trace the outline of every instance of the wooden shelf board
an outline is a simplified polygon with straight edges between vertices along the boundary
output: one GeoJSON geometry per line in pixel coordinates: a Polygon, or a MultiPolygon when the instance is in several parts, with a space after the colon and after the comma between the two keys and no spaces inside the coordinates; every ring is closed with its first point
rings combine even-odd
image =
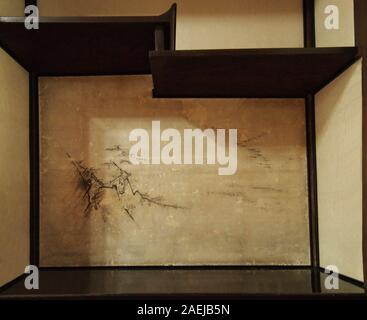
{"type": "Polygon", "coordinates": [[[98,75],[121,74],[143,74],[150,73],[148,50],[155,50],[155,29],[158,25],[163,26],[166,35],[165,42],[165,49],[174,48],[174,27],[176,6],[174,5],[165,14],[158,16],[132,17],[41,17],[38,30],[27,30],[24,25],[24,17],[0,17],[0,45],[6,51],[25,68],[29,71],[44,75],[98,75]]]}
{"type": "Polygon", "coordinates": [[[304,97],[309,93],[316,92],[354,62],[357,58],[357,48],[351,47],[344,47],[340,48],[297,48],[275,49],[246,49],[224,50],[193,50],[171,51],[166,50],[149,52],[154,85],[154,97],[207,98],[292,98],[304,97]]]}

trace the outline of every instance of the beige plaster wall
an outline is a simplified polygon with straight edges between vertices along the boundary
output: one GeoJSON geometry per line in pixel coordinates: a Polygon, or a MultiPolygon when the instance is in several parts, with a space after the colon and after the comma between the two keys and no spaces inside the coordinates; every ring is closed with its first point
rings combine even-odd
{"type": "Polygon", "coordinates": [[[0,16],[23,16],[24,14],[24,0],[0,0],[0,16]]]}
{"type": "Polygon", "coordinates": [[[24,268],[29,262],[29,170],[28,125],[28,73],[23,69],[0,48],[0,144],[1,148],[0,165],[0,237],[0,286],[12,280],[24,272],[24,268]]]}
{"type": "MultiPolygon", "coordinates": [[[[229,0],[225,1],[219,0],[177,0],[178,7],[177,26],[177,49],[201,49],[224,48],[277,47],[303,47],[303,29],[302,0],[229,0]]],[[[50,16],[132,15],[156,15],[165,12],[174,1],[170,0],[160,0],[156,1],[146,0],[131,1],[109,0],[38,0],[41,15],[50,16]]]]}
{"type": "Polygon", "coordinates": [[[360,60],[320,92],[316,96],[316,124],[318,189],[320,249],[321,266],[336,265],[341,273],[363,281],[362,254],[362,119],[361,66],[360,60]]]}
{"type": "Polygon", "coordinates": [[[309,246],[304,105],[303,100],[209,99],[151,99],[152,80],[150,76],[122,76],[118,77],[44,78],[40,82],[41,134],[41,262],[42,266],[99,265],[247,265],[300,265],[309,264],[309,246]],[[218,176],[218,165],[132,165],[127,162],[129,150],[133,143],[128,140],[129,132],[138,127],[151,132],[151,120],[161,120],[161,129],[176,128],[183,134],[184,128],[238,128],[238,168],[236,174],[229,176],[218,176]],[[96,177],[105,185],[119,177],[128,177],[129,181],[120,179],[117,188],[124,193],[118,197],[114,189],[106,189],[101,193],[96,192],[101,182],[96,183],[96,177]],[[89,190],[80,172],[87,172],[88,180],[94,182],[89,190]],[[142,200],[137,190],[151,200],[142,200]],[[121,172],[112,162],[120,166],[121,172]]]}

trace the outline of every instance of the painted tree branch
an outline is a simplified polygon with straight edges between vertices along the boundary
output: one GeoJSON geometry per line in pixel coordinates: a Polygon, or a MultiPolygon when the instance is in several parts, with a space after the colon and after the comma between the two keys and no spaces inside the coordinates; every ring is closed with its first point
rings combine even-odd
{"type": "MultiPolygon", "coordinates": [[[[123,201],[123,196],[127,194],[130,191],[133,197],[138,197],[142,204],[155,205],[164,208],[183,209],[185,208],[173,204],[165,203],[162,197],[152,197],[148,194],[134,188],[131,181],[131,173],[121,168],[115,161],[111,161],[106,164],[109,168],[116,170],[117,174],[113,176],[111,180],[106,182],[97,176],[97,169],[85,166],[82,161],[74,160],[68,153],[67,156],[75,168],[81,179],[85,193],[83,197],[87,199],[87,205],[84,211],[85,214],[89,214],[93,209],[98,210],[106,190],[114,190],[119,201],[123,201]]],[[[131,209],[126,205],[124,205],[121,210],[128,215],[131,220],[135,221],[131,209]]]]}

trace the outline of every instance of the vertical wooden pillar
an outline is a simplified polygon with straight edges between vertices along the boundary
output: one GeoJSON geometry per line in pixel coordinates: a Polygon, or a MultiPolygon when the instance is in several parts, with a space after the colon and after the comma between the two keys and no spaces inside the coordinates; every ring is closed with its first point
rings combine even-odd
{"type": "Polygon", "coordinates": [[[316,43],[315,40],[315,7],[314,0],[303,0],[304,31],[304,47],[307,48],[314,48],[316,43]]]}
{"type": "Polygon", "coordinates": [[[38,93],[38,77],[35,73],[30,73],[29,78],[29,143],[30,165],[30,264],[39,266],[39,116],[38,93]]]}
{"type": "Polygon", "coordinates": [[[176,48],[176,26],[177,10],[177,6],[175,2],[171,7],[169,11],[170,13],[170,38],[169,49],[171,50],[175,50],[176,48]]]}
{"type": "Polygon", "coordinates": [[[307,147],[308,176],[309,207],[310,219],[310,238],[311,260],[311,266],[319,268],[320,265],[319,260],[319,247],[318,224],[318,209],[317,186],[317,175],[316,152],[315,111],[314,94],[308,94],[305,100],[306,114],[306,125],[307,147]]]}
{"type": "Polygon", "coordinates": [[[355,37],[355,42],[363,59],[362,64],[362,158],[362,199],[363,229],[362,233],[363,241],[363,257],[364,279],[365,288],[367,292],[367,0],[354,0],[355,37]]]}
{"type": "MultiPolygon", "coordinates": [[[[318,223],[318,211],[317,188],[316,150],[315,116],[315,111],[314,94],[308,94],[305,98],[306,135],[307,149],[308,189],[309,205],[309,219],[310,241],[310,259],[312,270],[312,286],[314,292],[320,292],[320,283],[319,270],[320,266],[319,257],[319,246],[318,223]]],[[[303,0],[304,30],[304,48],[315,48],[315,7],[314,0],[303,0]]]]}

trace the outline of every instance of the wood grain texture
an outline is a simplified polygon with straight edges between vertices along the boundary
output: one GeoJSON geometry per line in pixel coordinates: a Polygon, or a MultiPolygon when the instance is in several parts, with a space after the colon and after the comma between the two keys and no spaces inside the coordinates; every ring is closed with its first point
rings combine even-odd
{"type": "Polygon", "coordinates": [[[151,78],[147,76],[124,76],[120,77],[40,78],[41,151],[41,266],[134,265],[250,265],[254,264],[277,265],[309,265],[309,246],[304,104],[304,100],[276,100],[154,99],[150,98],[151,78]],[[161,120],[161,128],[177,128],[181,133],[184,128],[239,128],[238,172],[232,176],[218,176],[216,165],[197,166],[193,165],[146,165],[134,166],[126,164],[123,157],[129,149],[128,134],[133,128],[150,128],[152,120],[161,120]],[[134,187],[152,197],[161,197],[159,201],[177,206],[169,207],[144,202],[128,193],[121,201],[117,201],[114,193],[106,192],[96,210],[85,211],[87,204],[79,176],[71,160],[83,160],[83,166],[96,168],[98,176],[106,180],[110,173],[104,163],[114,160],[131,174],[131,182],[134,187]],[[131,217],[121,210],[125,205],[130,209],[131,217]]]}
{"type": "Polygon", "coordinates": [[[23,69],[0,48],[0,143],[1,147],[0,166],[0,175],[1,179],[0,190],[0,286],[12,280],[24,272],[25,266],[29,264],[29,179],[28,116],[28,73],[23,69]]]}
{"type": "Polygon", "coordinates": [[[362,244],[362,122],[361,60],[359,61],[316,95],[316,127],[318,190],[320,249],[320,256],[321,266],[336,265],[341,273],[356,279],[363,281],[362,244]]]}

